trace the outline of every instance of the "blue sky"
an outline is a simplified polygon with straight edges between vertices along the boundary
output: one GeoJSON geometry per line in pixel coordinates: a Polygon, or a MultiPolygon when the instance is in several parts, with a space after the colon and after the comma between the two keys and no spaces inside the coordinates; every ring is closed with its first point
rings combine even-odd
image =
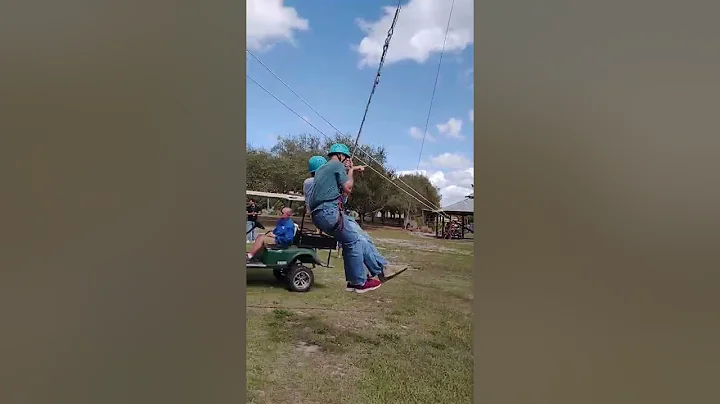
{"type": "MultiPolygon", "coordinates": [[[[335,126],[347,133],[357,133],[376,71],[380,54],[396,3],[388,0],[345,1],[327,0],[248,0],[248,48],[311,105],[335,126]]],[[[386,60],[381,81],[374,96],[360,140],[364,144],[383,145],[389,157],[388,166],[399,171],[414,171],[418,164],[422,137],[451,2],[447,0],[413,0],[404,2],[386,60]]],[[[472,0],[456,0],[421,162],[420,169],[441,191],[444,205],[460,200],[471,190],[473,176],[473,51],[472,0]]],[[[248,80],[247,87],[247,143],[254,146],[271,146],[278,135],[318,132],[248,80]]],[[[335,131],[310,110],[248,54],[247,71],[249,75],[328,135],[335,131]]]]}

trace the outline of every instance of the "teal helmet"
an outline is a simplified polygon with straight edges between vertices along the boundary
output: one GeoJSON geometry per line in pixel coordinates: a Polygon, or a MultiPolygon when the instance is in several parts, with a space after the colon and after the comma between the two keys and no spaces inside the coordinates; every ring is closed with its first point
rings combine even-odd
{"type": "Polygon", "coordinates": [[[350,151],[348,147],[344,144],[340,143],[336,143],[331,146],[331,147],[328,153],[328,156],[335,154],[342,154],[346,156],[346,157],[350,157],[350,151]]]}
{"type": "Polygon", "coordinates": [[[317,155],[310,158],[308,162],[308,170],[310,173],[314,173],[315,171],[327,162],[326,158],[322,156],[317,155]]]}

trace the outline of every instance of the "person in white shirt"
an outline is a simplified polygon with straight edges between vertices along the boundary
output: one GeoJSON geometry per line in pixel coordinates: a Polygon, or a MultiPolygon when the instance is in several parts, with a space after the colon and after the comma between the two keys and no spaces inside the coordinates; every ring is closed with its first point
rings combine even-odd
{"type": "Polygon", "coordinates": [[[327,162],[326,158],[322,156],[317,155],[310,158],[308,162],[308,170],[311,176],[303,181],[303,193],[305,200],[305,206],[307,210],[308,204],[308,196],[310,193],[313,182],[314,181],[315,171],[322,166],[327,162]]]}
{"type": "Polygon", "coordinates": [[[314,179],[315,171],[326,163],[327,161],[325,157],[317,155],[310,158],[308,162],[308,170],[311,176],[305,180],[303,184],[303,193],[305,197],[307,205],[307,196],[309,195],[314,179]]]}
{"type": "Polygon", "coordinates": [[[305,198],[306,206],[308,201],[308,195],[310,194],[311,188],[313,183],[316,170],[322,166],[327,162],[326,158],[322,156],[317,155],[310,158],[308,162],[308,170],[310,174],[310,177],[303,181],[303,194],[305,198]]]}

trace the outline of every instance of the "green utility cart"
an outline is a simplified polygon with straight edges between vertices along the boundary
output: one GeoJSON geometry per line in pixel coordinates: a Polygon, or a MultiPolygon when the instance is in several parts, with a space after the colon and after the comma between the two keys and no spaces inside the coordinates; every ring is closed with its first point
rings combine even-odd
{"type": "MultiPolygon", "coordinates": [[[[331,252],[337,248],[337,240],[331,236],[313,231],[304,228],[305,214],[303,214],[300,225],[296,225],[295,236],[292,244],[285,248],[273,248],[265,249],[261,256],[246,264],[246,268],[261,268],[272,269],[274,275],[277,280],[285,283],[290,291],[301,292],[306,292],[310,290],[314,281],[314,275],[313,270],[318,266],[330,268],[330,262],[331,252]],[[318,250],[329,250],[326,263],[321,262],[318,258],[318,250]]],[[[304,203],[304,199],[301,195],[271,193],[254,191],[247,191],[247,195],[258,198],[279,199],[286,201],[288,207],[292,208],[293,202],[304,203]]]]}

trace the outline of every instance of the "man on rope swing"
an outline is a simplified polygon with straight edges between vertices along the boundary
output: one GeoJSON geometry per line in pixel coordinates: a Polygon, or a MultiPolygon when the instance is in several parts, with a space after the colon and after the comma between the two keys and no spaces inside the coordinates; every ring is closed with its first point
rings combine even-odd
{"type": "Polygon", "coordinates": [[[308,207],[313,222],[318,229],[333,236],[341,243],[343,250],[343,258],[347,285],[346,290],[352,292],[363,293],[377,289],[386,278],[384,272],[387,262],[379,253],[368,236],[355,221],[345,214],[343,207],[344,201],[348,195],[352,192],[354,171],[362,172],[363,167],[354,167],[350,158],[350,151],[346,145],[339,143],[332,145],[328,154],[329,161],[316,169],[313,182],[306,197],[308,207]],[[371,275],[368,279],[365,266],[371,275]]]}
{"type": "Polygon", "coordinates": [[[304,180],[303,185],[303,193],[305,200],[305,207],[307,211],[309,208],[308,198],[314,181],[315,173],[320,167],[327,163],[327,159],[325,157],[318,155],[311,157],[308,161],[308,170],[311,176],[304,180]]]}
{"type": "MultiPolygon", "coordinates": [[[[317,155],[311,157],[308,162],[308,170],[311,176],[303,181],[303,194],[305,198],[305,209],[307,210],[309,207],[308,198],[314,179],[316,170],[322,166],[327,162],[326,158],[322,156],[317,155]]],[[[318,228],[317,231],[319,233],[322,231],[318,228]]]]}
{"type": "Polygon", "coordinates": [[[314,180],[315,174],[318,168],[322,166],[327,163],[326,157],[321,156],[317,155],[311,157],[308,162],[308,170],[311,176],[303,182],[303,192],[305,199],[306,205],[308,202],[308,196],[314,180]]]}
{"type": "MultiPolygon", "coordinates": [[[[306,207],[309,207],[308,199],[317,169],[327,163],[327,158],[317,155],[310,158],[308,162],[308,170],[311,176],[303,182],[303,192],[305,199],[306,207]]],[[[360,233],[361,236],[371,243],[372,243],[372,239],[370,237],[359,225],[353,217],[347,216],[349,221],[351,222],[347,224],[360,233]]],[[[352,170],[360,172],[364,171],[364,166],[354,166],[352,170]]],[[[345,205],[350,194],[343,192],[343,198],[342,203],[345,205]]],[[[345,163],[346,170],[347,172],[350,168],[347,163],[345,163]]],[[[350,162],[349,158],[346,162],[350,162]]]]}

